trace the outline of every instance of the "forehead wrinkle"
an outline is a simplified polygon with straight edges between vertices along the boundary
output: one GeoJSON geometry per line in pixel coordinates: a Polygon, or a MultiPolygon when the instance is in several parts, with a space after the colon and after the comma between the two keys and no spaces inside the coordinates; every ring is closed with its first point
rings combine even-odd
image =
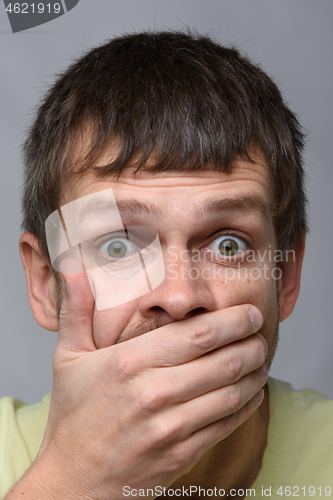
{"type": "MultiPolygon", "coordinates": [[[[210,199],[200,202],[193,200],[193,205],[187,204],[187,209],[192,209],[195,217],[199,218],[203,217],[206,213],[219,212],[231,212],[235,211],[248,212],[259,211],[267,223],[271,221],[271,210],[269,204],[261,197],[257,195],[244,195],[242,196],[219,199],[210,199]]],[[[117,205],[120,210],[126,214],[141,213],[143,212],[156,217],[161,216],[162,212],[161,208],[155,204],[150,202],[140,201],[136,199],[129,199],[127,200],[117,200],[117,205]]]]}
{"type": "Polygon", "coordinates": [[[129,199],[125,200],[117,200],[117,205],[121,214],[128,215],[139,214],[144,213],[148,215],[152,216],[156,218],[162,215],[161,209],[156,204],[135,199],[129,199]]]}
{"type": "MultiPolygon", "coordinates": [[[[259,211],[267,223],[271,222],[271,218],[270,207],[261,197],[252,195],[253,196],[245,196],[234,198],[229,198],[205,200],[203,203],[194,202],[194,214],[196,218],[201,218],[210,213],[218,213],[239,211],[240,212],[248,212],[259,211]]],[[[130,199],[116,201],[119,211],[121,215],[128,216],[143,213],[156,218],[160,217],[162,214],[160,207],[153,203],[132,198],[130,199]]],[[[89,200],[81,210],[79,218],[81,220],[88,216],[95,216],[115,209],[114,203],[108,203],[104,200],[89,200]]]]}
{"type": "MultiPolygon", "coordinates": [[[[213,213],[229,213],[237,212],[248,213],[256,211],[260,213],[266,223],[271,223],[271,217],[270,206],[259,196],[253,195],[240,196],[242,197],[205,200],[202,204],[196,201],[195,200],[192,207],[194,217],[197,219],[202,219],[205,215],[213,213]]],[[[130,200],[117,201],[117,205],[120,211],[121,215],[129,216],[134,214],[138,214],[144,213],[150,216],[157,218],[162,216],[162,211],[157,205],[133,199],[128,199],[130,200]]],[[[187,207],[191,210],[190,206],[187,207]]]]}
{"type": "Polygon", "coordinates": [[[233,212],[237,211],[242,212],[248,212],[259,211],[263,217],[266,223],[271,223],[270,208],[269,206],[261,197],[252,195],[253,196],[244,196],[236,198],[228,198],[220,199],[206,200],[202,206],[197,206],[197,217],[202,217],[206,213],[210,213],[233,212]]]}
{"type": "Polygon", "coordinates": [[[100,215],[116,209],[117,208],[121,215],[129,216],[130,215],[144,213],[154,217],[157,217],[161,215],[161,211],[160,208],[153,204],[133,199],[122,200],[116,201],[117,207],[115,207],[114,203],[110,199],[110,202],[103,200],[94,199],[87,202],[80,212],[79,219],[80,221],[87,217],[100,215]]]}

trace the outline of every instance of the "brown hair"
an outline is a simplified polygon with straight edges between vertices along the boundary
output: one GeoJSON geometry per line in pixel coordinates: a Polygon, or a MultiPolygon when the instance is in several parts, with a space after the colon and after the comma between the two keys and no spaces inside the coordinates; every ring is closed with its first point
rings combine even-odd
{"type": "Polygon", "coordinates": [[[38,110],[23,147],[25,166],[23,201],[23,228],[38,236],[43,252],[48,256],[44,223],[49,214],[58,208],[65,179],[82,173],[91,168],[98,157],[113,139],[120,145],[117,157],[109,164],[95,169],[98,175],[120,174],[134,155],[139,155],[138,169],[142,168],[153,151],[157,162],[152,171],[193,170],[209,168],[229,172],[236,157],[243,156],[249,158],[252,150],[262,151],[268,165],[275,194],[274,219],[278,245],[281,250],[291,249],[306,231],[306,201],[302,160],[304,136],[297,118],[286,105],[276,84],[256,65],[234,48],[225,48],[207,37],[196,34],[169,32],[147,32],[122,36],[90,51],[67,69],[52,86],[38,110]],[[91,127],[91,148],[77,169],[73,168],[72,153],[79,134],[88,123],[91,127]]]}

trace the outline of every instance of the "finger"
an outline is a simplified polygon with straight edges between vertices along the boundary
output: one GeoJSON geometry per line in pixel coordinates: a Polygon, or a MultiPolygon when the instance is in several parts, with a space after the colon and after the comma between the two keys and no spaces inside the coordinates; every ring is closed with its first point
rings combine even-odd
{"type": "MultiPolygon", "coordinates": [[[[179,422],[187,422],[186,430],[187,436],[219,420],[231,415],[235,414],[254,397],[256,396],[267,381],[267,371],[260,368],[245,376],[235,384],[217,389],[185,403],[179,407],[179,422]]],[[[186,439],[186,434],[182,437],[186,439]]]]}
{"type": "Polygon", "coordinates": [[[177,454],[182,451],[183,444],[188,455],[187,464],[189,458],[195,462],[207,449],[228,436],[239,426],[246,421],[260,405],[263,399],[263,392],[262,387],[265,382],[265,377],[259,370],[246,376],[233,387],[220,389],[168,410],[158,414],[152,422],[150,433],[157,449],[162,449],[167,445],[174,444],[177,448],[177,454]]]}
{"type": "Polygon", "coordinates": [[[79,352],[92,351],[96,349],[93,339],[92,322],[94,306],[94,298],[92,293],[87,275],[85,273],[69,274],[63,273],[65,284],[65,291],[60,313],[59,338],[59,344],[71,350],[79,352]]]}
{"type": "Polygon", "coordinates": [[[211,351],[251,335],[262,325],[262,315],[256,307],[249,304],[244,304],[196,316],[185,320],[174,322],[144,334],[119,345],[121,356],[125,356],[139,368],[176,366],[190,361],[211,351]]]}
{"type": "Polygon", "coordinates": [[[258,335],[254,334],[247,338],[227,345],[189,362],[178,366],[162,368],[154,371],[154,378],[149,370],[143,375],[146,379],[140,378],[140,383],[145,384],[150,394],[157,392],[157,399],[162,405],[167,404],[169,405],[183,403],[220,388],[234,384],[244,376],[256,370],[264,364],[267,353],[267,348],[258,335]]]}
{"type": "Polygon", "coordinates": [[[246,421],[249,419],[262,403],[264,398],[264,390],[262,387],[257,394],[253,397],[236,412],[218,420],[197,431],[186,441],[196,450],[196,454],[200,457],[206,451],[219,442],[226,438],[246,421]]]}

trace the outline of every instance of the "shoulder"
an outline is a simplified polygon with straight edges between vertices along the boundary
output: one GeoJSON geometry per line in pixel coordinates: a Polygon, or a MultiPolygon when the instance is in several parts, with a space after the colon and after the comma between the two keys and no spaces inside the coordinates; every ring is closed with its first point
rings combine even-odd
{"type": "Polygon", "coordinates": [[[283,418],[283,413],[290,423],[296,425],[304,430],[310,426],[314,427],[315,431],[325,431],[330,428],[333,429],[333,400],[324,395],[319,392],[310,389],[300,390],[294,390],[290,384],[270,377],[268,381],[270,404],[270,415],[273,422],[275,417],[283,418]],[[324,424],[322,429],[318,424],[324,424]]]}
{"type": "Polygon", "coordinates": [[[300,486],[311,485],[325,486],[333,471],[333,401],[315,390],[294,390],[290,384],[270,378],[268,382],[270,410],[270,419],[267,442],[267,459],[272,466],[274,462],[274,478],[276,483],[300,486]]]}
{"type": "Polygon", "coordinates": [[[8,397],[0,398],[0,498],[2,498],[13,483],[14,484],[31,464],[36,456],[41,444],[43,438],[49,411],[50,399],[50,393],[38,403],[33,405],[27,405],[19,400],[8,397]]]}

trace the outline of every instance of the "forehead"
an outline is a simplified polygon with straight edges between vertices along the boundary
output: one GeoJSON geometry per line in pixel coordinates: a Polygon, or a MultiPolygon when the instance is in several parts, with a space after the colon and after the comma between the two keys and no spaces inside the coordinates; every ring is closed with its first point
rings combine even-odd
{"type": "MultiPolygon", "coordinates": [[[[149,159],[143,169],[135,174],[136,167],[135,163],[126,167],[118,179],[111,175],[98,176],[94,170],[87,171],[80,178],[76,178],[65,185],[63,191],[61,199],[61,205],[90,194],[107,189],[112,188],[114,192],[117,202],[129,200],[146,200],[154,203],[155,208],[159,207],[159,211],[181,208],[185,205],[188,210],[191,205],[196,206],[201,203],[207,206],[207,200],[242,199],[256,198],[258,209],[266,205],[268,209],[272,207],[273,201],[273,190],[267,165],[262,156],[258,155],[251,155],[253,161],[241,159],[237,160],[229,173],[209,169],[191,172],[152,172],[150,168],[153,164],[153,159],[149,159]]],[[[95,167],[104,165],[110,159],[101,157],[95,167]]]]}
{"type": "MultiPolygon", "coordinates": [[[[272,215],[272,192],[268,168],[262,157],[258,156],[253,160],[238,160],[233,166],[230,173],[206,170],[193,172],[151,172],[152,161],[135,175],[135,165],[127,167],[118,179],[113,176],[99,177],[94,170],[89,171],[66,187],[60,206],[81,198],[79,205],[84,208],[75,211],[73,223],[89,227],[91,231],[100,233],[107,232],[105,228],[113,226],[111,222],[112,216],[118,213],[119,221],[125,226],[148,226],[157,230],[161,238],[166,234],[170,238],[177,235],[191,239],[198,235],[215,231],[219,227],[240,228],[258,232],[260,228],[273,237],[275,232],[272,215]],[[111,193],[109,202],[106,189],[111,193]],[[114,202],[111,198],[115,199],[117,205],[116,212],[114,202]]],[[[100,159],[100,165],[106,165],[107,159],[100,159]]]]}

